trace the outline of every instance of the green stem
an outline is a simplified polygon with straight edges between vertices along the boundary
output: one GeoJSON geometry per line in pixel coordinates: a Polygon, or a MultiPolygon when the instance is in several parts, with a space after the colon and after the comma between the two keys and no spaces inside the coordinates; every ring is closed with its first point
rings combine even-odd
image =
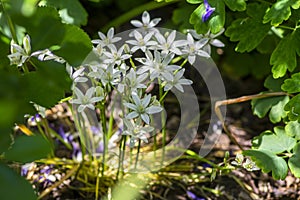
{"type": "Polygon", "coordinates": [[[141,141],[139,138],[138,142],[138,146],[136,158],[135,163],[135,169],[137,169],[138,159],[139,161],[139,156],[141,145],[141,141]]]}
{"type": "Polygon", "coordinates": [[[51,146],[51,157],[54,157],[54,149],[55,149],[54,145],[52,141],[50,141],[51,139],[51,137],[45,133],[45,132],[42,128],[40,122],[37,122],[37,126],[39,131],[41,134],[45,139],[51,146]]]}
{"type": "Polygon", "coordinates": [[[12,39],[17,43],[18,41],[16,32],[14,26],[10,17],[6,11],[4,4],[2,0],[0,0],[0,1],[2,8],[4,14],[7,20],[7,24],[8,24],[11,34],[12,39]]]}
{"type": "MultiPolygon", "coordinates": [[[[161,112],[161,117],[162,133],[162,147],[163,145],[162,156],[161,165],[162,165],[164,160],[165,154],[165,149],[166,139],[166,135],[165,118],[166,117],[164,113],[165,112],[161,112]]],[[[164,102],[163,100],[166,94],[167,93],[163,94],[163,88],[159,82],[159,89],[160,103],[163,108],[164,106],[164,102]]]]}
{"type": "Polygon", "coordinates": [[[187,58],[181,63],[180,67],[182,67],[187,63],[188,59],[187,58]]]}
{"type": "Polygon", "coordinates": [[[162,104],[165,98],[169,91],[165,91],[163,95],[162,94],[159,100],[160,103],[162,104]]]}
{"type": "Polygon", "coordinates": [[[104,26],[101,30],[102,32],[106,32],[110,27],[118,27],[124,23],[129,21],[129,20],[142,13],[143,11],[148,10],[152,10],[166,6],[180,1],[181,0],[171,0],[167,2],[158,2],[152,1],[148,3],[142,5],[132,9],[128,12],[127,12],[120,16],[114,19],[104,26]]]}
{"type": "Polygon", "coordinates": [[[107,131],[106,121],[105,110],[105,103],[103,102],[101,102],[99,106],[100,112],[100,119],[102,124],[103,136],[103,145],[104,147],[103,152],[102,169],[101,175],[103,176],[104,174],[105,168],[105,164],[107,149],[108,144],[107,131]]]}
{"type": "Polygon", "coordinates": [[[97,172],[96,184],[95,189],[95,200],[98,200],[99,198],[99,190],[100,176],[99,177],[100,173],[100,166],[97,160],[96,159],[97,165],[97,169],[98,167],[97,172]]]}

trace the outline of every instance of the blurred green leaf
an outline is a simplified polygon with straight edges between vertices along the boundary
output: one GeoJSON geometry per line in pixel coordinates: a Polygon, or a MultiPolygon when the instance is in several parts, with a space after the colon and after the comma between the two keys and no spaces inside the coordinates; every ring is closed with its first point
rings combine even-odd
{"type": "Polygon", "coordinates": [[[300,143],[297,143],[297,145],[295,145],[293,152],[294,154],[290,157],[288,161],[288,165],[293,175],[298,178],[300,177],[300,143]]]}
{"type": "Polygon", "coordinates": [[[23,78],[27,84],[26,97],[28,101],[32,101],[44,107],[49,108],[53,106],[58,103],[61,99],[65,97],[65,93],[70,90],[71,86],[71,80],[68,74],[65,69],[64,65],[57,63],[53,61],[41,62],[37,61],[39,67],[37,71],[29,73],[24,75],[23,78]]]}
{"type": "Polygon", "coordinates": [[[59,13],[63,21],[69,24],[73,24],[78,26],[87,24],[87,19],[88,15],[86,11],[78,0],[62,0],[64,1],[58,0],[47,0],[47,5],[52,6],[59,9],[59,13]]]}
{"type": "Polygon", "coordinates": [[[92,51],[92,44],[90,39],[88,35],[81,29],[73,25],[64,25],[65,33],[60,44],[61,48],[57,51],[53,52],[56,54],[62,57],[71,65],[75,67],[80,66],[88,54],[92,51]]]}
{"type": "Polygon", "coordinates": [[[223,66],[228,74],[232,77],[233,76],[241,77],[246,76],[250,74],[255,77],[259,79],[263,78],[268,74],[269,74],[271,67],[269,63],[269,58],[266,56],[262,54],[255,52],[250,53],[252,54],[239,53],[235,51],[234,50],[234,46],[231,42],[230,44],[225,44],[224,52],[226,52],[226,56],[224,56],[223,61],[223,66]]]}
{"type": "Polygon", "coordinates": [[[283,21],[288,19],[291,15],[291,8],[289,7],[293,7],[295,9],[299,8],[300,4],[300,1],[298,0],[276,0],[278,1],[274,4],[272,6],[266,13],[263,19],[263,23],[268,23],[270,20],[272,25],[276,26],[282,23],[283,21]]]}
{"type": "Polygon", "coordinates": [[[277,45],[278,44],[277,39],[278,41],[278,37],[273,34],[271,35],[268,34],[261,42],[257,47],[256,46],[257,51],[263,54],[271,54],[273,52],[277,45]]]}
{"type": "Polygon", "coordinates": [[[30,136],[23,135],[16,138],[11,148],[5,152],[5,159],[24,163],[35,161],[35,160],[47,157],[47,156],[52,150],[51,151],[51,146],[48,141],[46,141],[44,137],[40,135],[30,136]]]}
{"type": "Polygon", "coordinates": [[[275,127],[274,129],[275,133],[274,133],[270,131],[266,131],[262,133],[258,136],[254,137],[252,141],[252,148],[262,150],[267,150],[275,154],[281,153],[285,151],[289,151],[295,146],[296,142],[296,140],[285,133],[285,130],[281,127],[275,127]]]}
{"type": "Polygon", "coordinates": [[[229,8],[230,9],[233,11],[242,11],[246,10],[246,4],[245,0],[234,0],[236,1],[228,0],[224,0],[225,3],[229,8]]]}
{"type": "Polygon", "coordinates": [[[273,52],[270,59],[270,64],[273,65],[272,69],[273,77],[276,78],[283,77],[288,69],[291,73],[295,68],[297,64],[296,57],[297,50],[298,51],[298,55],[300,55],[300,30],[297,30],[284,37],[277,46],[276,48],[273,52]]]}
{"type": "Polygon", "coordinates": [[[21,24],[25,27],[27,32],[31,38],[32,52],[35,51],[49,48],[54,45],[59,45],[64,37],[66,31],[64,27],[65,26],[62,22],[55,8],[47,7],[37,7],[35,14],[28,18],[15,19],[17,23],[21,24]]]}
{"type": "Polygon", "coordinates": [[[173,11],[172,20],[176,25],[180,25],[180,30],[187,29],[191,29],[192,27],[190,23],[189,22],[189,17],[191,13],[195,10],[195,6],[193,5],[185,4],[181,4],[183,5],[173,11]]]}
{"type": "MultiPolygon", "coordinates": [[[[6,126],[0,126],[0,154],[1,154],[9,148],[12,142],[12,139],[10,134],[11,130],[12,129],[6,128],[4,127],[6,126]]],[[[0,109],[1,111],[1,106],[0,109]]]]}
{"type": "Polygon", "coordinates": [[[290,123],[289,121],[285,127],[285,130],[286,134],[292,136],[293,138],[294,136],[296,140],[300,140],[300,123],[297,121],[290,121],[290,123]]]}
{"type": "Polygon", "coordinates": [[[234,42],[239,42],[235,50],[239,52],[249,52],[256,48],[263,40],[266,36],[270,30],[271,26],[267,24],[262,24],[261,21],[267,7],[266,5],[262,4],[250,3],[252,4],[248,4],[247,11],[247,13],[249,17],[245,18],[244,19],[240,18],[234,21],[227,29],[225,33],[226,36],[230,37],[230,40],[234,42]]]}
{"type": "Polygon", "coordinates": [[[268,88],[270,91],[274,92],[278,92],[282,91],[281,89],[281,85],[282,85],[285,79],[286,78],[281,77],[283,78],[280,78],[274,79],[272,75],[270,75],[265,79],[264,86],[264,87],[268,88]]]}
{"type": "Polygon", "coordinates": [[[284,84],[281,86],[282,90],[283,90],[289,93],[296,93],[300,92],[300,73],[296,73],[291,76],[291,78],[287,79],[284,80],[284,84]]]}
{"type": "Polygon", "coordinates": [[[272,177],[277,180],[280,179],[284,179],[286,176],[288,172],[288,167],[286,161],[272,152],[267,150],[261,149],[256,150],[252,149],[254,150],[247,150],[243,152],[244,155],[249,156],[251,157],[258,167],[262,169],[262,172],[267,173],[268,173],[272,171],[272,177]]]}
{"type": "Polygon", "coordinates": [[[11,169],[8,167],[2,164],[0,164],[0,188],[1,200],[20,200],[18,199],[27,200],[32,200],[37,199],[37,196],[36,196],[30,183],[26,181],[26,180],[11,169]]]}

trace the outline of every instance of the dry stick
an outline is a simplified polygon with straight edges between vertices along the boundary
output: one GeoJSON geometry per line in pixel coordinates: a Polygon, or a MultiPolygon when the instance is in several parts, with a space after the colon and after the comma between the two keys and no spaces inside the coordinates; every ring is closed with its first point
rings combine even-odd
{"type": "Polygon", "coordinates": [[[243,149],[243,148],[236,140],[232,135],[232,134],[229,130],[225,124],[225,121],[220,110],[220,106],[227,105],[229,105],[243,102],[255,99],[265,98],[269,97],[278,96],[287,96],[288,94],[284,92],[273,92],[271,93],[267,93],[259,94],[244,96],[237,98],[219,101],[218,100],[215,104],[215,112],[222,124],[222,126],[225,132],[233,143],[237,145],[242,151],[243,149]]]}
{"type": "Polygon", "coordinates": [[[50,187],[45,189],[38,198],[38,199],[42,199],[45,196],[55,188],[59,186],[64,181],[70,177],[78,170],[80,165],[78,165],[74,167],[70,170],[69,171],[62,179],[54,184],[50,187]]]}

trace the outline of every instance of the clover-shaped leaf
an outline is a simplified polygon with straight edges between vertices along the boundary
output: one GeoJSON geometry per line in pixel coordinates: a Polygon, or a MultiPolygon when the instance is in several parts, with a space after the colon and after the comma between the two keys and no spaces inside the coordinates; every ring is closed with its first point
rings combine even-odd
{"type": "Polygon", "coordinates": [[[289,18],[291,15],[291,7],[295,9],[299,8],[300,2],[299,0],[276,0],[278,1],[274,4],[272,6],[266,13],[264,17],[263,23],[267,23],[267,22],[271,21],[271,25],[272,25],[276,26],[280,24],[285,20],[289,19],[289,18]]]}
{"type": "Polygon", "coordinates": [[[254,114],[258,116],[260,118],[264,117],[270,110],[269,117],[271,121],[271,122],[276,123],[286,116],[286,111],[284,110],[284,106],[288,103],[289,99],[289,97],[287,96],[278,96],[274,97],[271,97],[259,99],[255,99],[251,101],[252,109],[254,114]]]}
{"type": "Polygon", "coordinates": [[[251,150],[247,150],[243,152],[244,155],[249,156],[264,173],[268,173],[272,171],[272,177],[277,180],[280,179],[284,179],[286,176],[288,172],[288,167],[286,162],[283,158],[278,156],[274,153],[271,151],[263,149],[253,149],[251,150]]]}
{"type": "Polygon", "coordinates": [[[289,151],[295,146],[296,142],[296,140],[290,136],[286,134],[284,129],[281,127],[275,127],[274,129],[274,133],[270,131],[266,131],[261,134],[258,136],[253,138],[252,143],[252,147],[256,149],[260,149],[267,150],[271,152],[276,154],[281,153],[285,151],[289,151]]]}
{"type": "Polygon", "coordinates": [[[300,119],[300,103],[299,105],[300,99],[300,94],[299,94],[295,96],[285,105],[284,110],[289,112],[288,113],[289,120],[293,121],[298,120],[300,119]]]}
{"type": "Polygon", "coordinates": [[[297,30],[284,37],[279,43],[276,48],[273,52],[270,59],[270,64],[273,65],[272,69],[273,77],[276,78],[283,77],[288,69],[291,73],[296,67],[297,63],[296,56],[296,52],[299,56],[300,54],[300,31],[298,30],[297,30]]]}
{"type": "Polygon", "coordinates": [[[282,90],[287,91],[289,93],[296,93],[300,92],[300,73],[296,73],[291,76],[291,78],[285,80],[283,85],[281,86],[282,90]]]}
{"type": "Polygon", "coordinates": [[[286,134],[292,137],[295,137],[296,140],[300,140],[300,123],[297,121],[290,121],[290,123],[289,121],[285,127],[285,130],[286,134]]]}
{"type": "Polygon", "coordinates": [[[239,42],[235,50],[239,52],[250,52],[260,44],[268,33],[271,27],[269,24],[262,24],[261,21],[267,7],[263,3],[262,5],[253,3],[254,4],[249,4],[247,8],[247,14],[249,17],[244,18],[240,18],[236,20],[230,25],[225,33],[226,36],[230,37],[230,40],[235,42],[239,42]]]}

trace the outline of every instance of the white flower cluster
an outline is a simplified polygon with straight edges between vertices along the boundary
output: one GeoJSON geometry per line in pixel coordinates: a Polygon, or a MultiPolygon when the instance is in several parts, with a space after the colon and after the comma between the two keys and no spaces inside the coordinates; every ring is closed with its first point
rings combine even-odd
{"type": "Polygon", "coordinates": [[[187,33],[186,39],[180,39],[176,38],[176,31],[166,32],[162,33],[161,30],[154,27],[159,23],[160,19],[158,18],[151,20],[149,14],[146,10],[142,16],[142,21],[134,20],[130,22],[137,28],[129,34],[130,39],[125,41],[120,37],[115,37],[114,28],[110,28],[106,35],[100,32],[98,33],[99,39],[91,40],[94,45],[93,52],[98,59],[88,64],[83,68],[79,68],[73,75],[74,82],[83,82],[91,79],[93,86],[87,90],[85,94],[75,87],[74,92],[76,98],[70,101],[79,105],[78,111],[83,112],[85,108],[95,109],[94,103],[105,101],[112,90],[116,91],[122,95],[123,104],[124,128],[123,135],[130,135],[130,146],[133,147],[137,139],[147,142],[145,134],[153,131],[155,129],[151,125],[151,115],[162,111],[163,109],[156,97],[146,92],[151,83],[155,81],[160,84],[165,92],[174,88],[184,93],[184,85],[191,85],[192,81],[184,78],[185,69],[174,61],[175,58],[184,59],[193,65],[197,56],[208,58],[210,57],[210,44],[218,47],[225,46],[219,40],[214,39],[215,35],[207,34],[205,36],[199,35],[192,31],[187,33]]]}
{"type": "Polygon", "coordinates": [[[200,35],[190,29],[187,34],[186,39],[178,38],[175,30],[170,32],[156,28],[154,27],[159,23],[160,18],[151,19],[149,14],[146,10],[142,16],[142,21],[134,20],[130,22],[137,28],[128,35],[132,38],[124,42],[121,37],[116,37],[114,33],[114,28],[109,29],[107,35],[99,32],[99,39],[91,40],[94,45],[93,50],[96,60],[75,69],[67,63],[64,59],[54,55],[51,51],[47,49],[38,51],[31,53],[30,38],[27,34],[23,41],[23,47],[12,42],[11,47],[11,54],[8,56],[12,64],[21,66],[32,56],[36,56],[40,61],[51,60],[66,64],[66,68],[74,83],[72,87],[74,93],[74,97],[70,102],[79,106],[77,109],[79,113],[84,112],[86,108],[95,109],[95,104],[100,103],[104,104],[113,89],[122,95],[124,108],[123,107],[124,125],[125,125],[123,134],[131,136],[131,145],[137,139],[147,141],[143,132],[150,132],[155,129],[150,126],[151,122],[151,115],[162,111],[163,109],[159,102],[164,99],[157,100],[155,95],[147,94],[147,89],[155,80],[166,93],[172,89],[176,89],[184,93],[184,85],[192,85],[192,81],[184,78],[184,74],[185,70],[182,66],[187,62],[194,64],[197,56],[209,58],[211,52],[210,45],[221,47],[225,45],[215,38],[216,36],[209,33],[205,35],[200,35]],[[76,83],[82,83],[91,82],[92,86],[82,91],[82,87],[76,83]],[[183,60],[180,64],[176,64],[183,60]]]}
{"type": "Polygon", "coordinates": [[[30,37],[29,35],[25,35],[25,37],[23,39],[23,46],[16,44],[14,40],[11,40],[11,49],[10,47],[11,54],[8,55],[9,60],[11,65],[16,65],[20,67],[21,66],[33,56],[37,57],[39,60],[43,61],[50,60],[54,60],[57,62],[61,63],[65,63],[65,61],[64,59],[53,54],[49,49],[41,50],[36,51],[31,53],[31,42],[30,37]]]}
{"type": "Polygon", "coordinates": [[[242,166],[244,168],[248,171],[253,171],[260,170],[260,168],[256,166],[256,165],[251,159],[247,158],[246,157],[246,161],[243,160],[245,159],[244,156],[241,154],[237,154],[235,160],[230,163],[237,166],[242,166]]]}

